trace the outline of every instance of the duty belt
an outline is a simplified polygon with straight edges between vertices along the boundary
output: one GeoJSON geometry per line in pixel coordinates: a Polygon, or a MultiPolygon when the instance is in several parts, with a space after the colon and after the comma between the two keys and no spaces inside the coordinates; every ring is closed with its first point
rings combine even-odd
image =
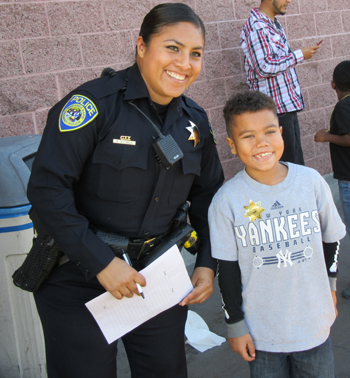
{"type": "Polygon", "coordinates": [[[153,249],[161,243],[168,234],[168,232],[162,234],[152,238],[148,239],[129,239],[128,248],[127,246],[127,251],[131,259],[142,259],[148,255],[153,249]]]}
{"type": "Polygon", "coordinates": [[[131,259],[138,259],[140,260],[147,256],[156,246],[160,244],[169,233],[169,232],[164,233],[149,239],[145,239],[129,238],[125,236],[112,232],[108,232],[100,230],[96,230],[96,235],[105,243],[109,246],[117,257],[122,258],[123,251],[128,253],[131,259]]]}

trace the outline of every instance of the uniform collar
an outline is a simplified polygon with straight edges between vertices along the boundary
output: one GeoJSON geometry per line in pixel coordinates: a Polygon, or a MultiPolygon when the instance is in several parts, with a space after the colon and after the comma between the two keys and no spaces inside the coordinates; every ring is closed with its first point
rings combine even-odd
{"type": "Polygon", "coordinates": [[[127,86],[125,94],[125,100],[133,100],[141,98],[150,98],[146,85],[143,79],[138,67],[136,63],[128,69],[126,73],[126,81],[127,86]]]}
{"type": "MultiPolygon", "coordinates": [[[[152,102],[146,85],[138,67],[136,63],[127,70],[125,79],[126,81],[126,90],[124,98],[127,101],[143,98],[148,98],[150,102],[152,102]]],[[[181,117],[183,113],[183,109],[187,108],[181,96],[173,99],[169,105],[169,109],[173,110],[181,117]]]]}

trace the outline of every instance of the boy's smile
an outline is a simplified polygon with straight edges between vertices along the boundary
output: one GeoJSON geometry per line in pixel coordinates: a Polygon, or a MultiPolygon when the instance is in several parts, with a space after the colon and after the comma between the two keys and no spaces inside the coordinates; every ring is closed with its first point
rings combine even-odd
{"type": "Polygon", "coordinates": [[[255,112],[246,112],[242,114],[234,116],[234,123],[232,127],[232,139],[228,137],[226,140],[233,154],[237,154],[246,167],[246,172],[254,179],[259,182],[264,183],[274,184],[275,181],[285,169],[279,162],[284,149],[284,143],[282,137],[282,128],[279,127],[278,120],[274,113],[270,110],[265,109],[255,112]]]}

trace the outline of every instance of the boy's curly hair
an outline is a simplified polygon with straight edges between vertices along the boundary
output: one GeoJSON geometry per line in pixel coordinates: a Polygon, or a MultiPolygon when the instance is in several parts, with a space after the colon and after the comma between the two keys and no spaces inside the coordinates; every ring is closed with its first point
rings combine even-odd
{"type": "Polygon", "coordinates": [[[336,87],[340,90],[346,92],[350,91],[350,60],[345,60],[338,64],[335,68],[333,74],[333,83],[334,81],[336,87]]]}
{"type": "Polygon", "coordinates": [[[223,111],[226,124],[226,128],[228,136],[232,138],[232,131],[234,124],[234,117],[238,115],[248,112],[256,112],[262,110],[270,110],[277,116],[277,112],[275,104],[272,98],[265,94],[261,92],[244,91],[246,92],[241,92],[234,95],[227,101],[223,111]]]}

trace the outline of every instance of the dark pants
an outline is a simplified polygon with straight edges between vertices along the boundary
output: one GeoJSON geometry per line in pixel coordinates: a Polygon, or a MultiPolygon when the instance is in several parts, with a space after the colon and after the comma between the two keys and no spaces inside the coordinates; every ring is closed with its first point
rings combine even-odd
{"type": "MultiPolygon", "coordinates": [[[[48,378],[116,378],[116,368],[117,341],[109,345],[104,337],[95,320],[85,306],[85,303],[105,292],[96,278],[87,282],[73,262],[69,262],[57,268],[49,279],[34,295],[44,332],[48,374],[48,378]]],[[[122,338],[129,362],[133,378],[145,377],[164,378],[187,378],[187,372],[184,342],[184,328],[187,316],[187,307],[176,306],[154,317],[126,335],[122,338]]]]}
{"type": "Polygon", "coordinates": [[[297,164],[304,165],[303,151],[301,146],[300,131],[298,119],[296,110],[295,112],[290,112],[278,114],[279,124],[283,128],[282,132],[282,136],[284,141],[284,151],[282,156],[280,160],[285,162],[289,162],[297,164]]]}
{"type": "Polygon", "coordinates": [[[330,337],[323,344],[309,350],[297,352],[285,353],[273,353],[256,350],[256,357],[254,361],[249,362],[251,378],[335,378],[334,365],[334,361],[330,337]]]}

